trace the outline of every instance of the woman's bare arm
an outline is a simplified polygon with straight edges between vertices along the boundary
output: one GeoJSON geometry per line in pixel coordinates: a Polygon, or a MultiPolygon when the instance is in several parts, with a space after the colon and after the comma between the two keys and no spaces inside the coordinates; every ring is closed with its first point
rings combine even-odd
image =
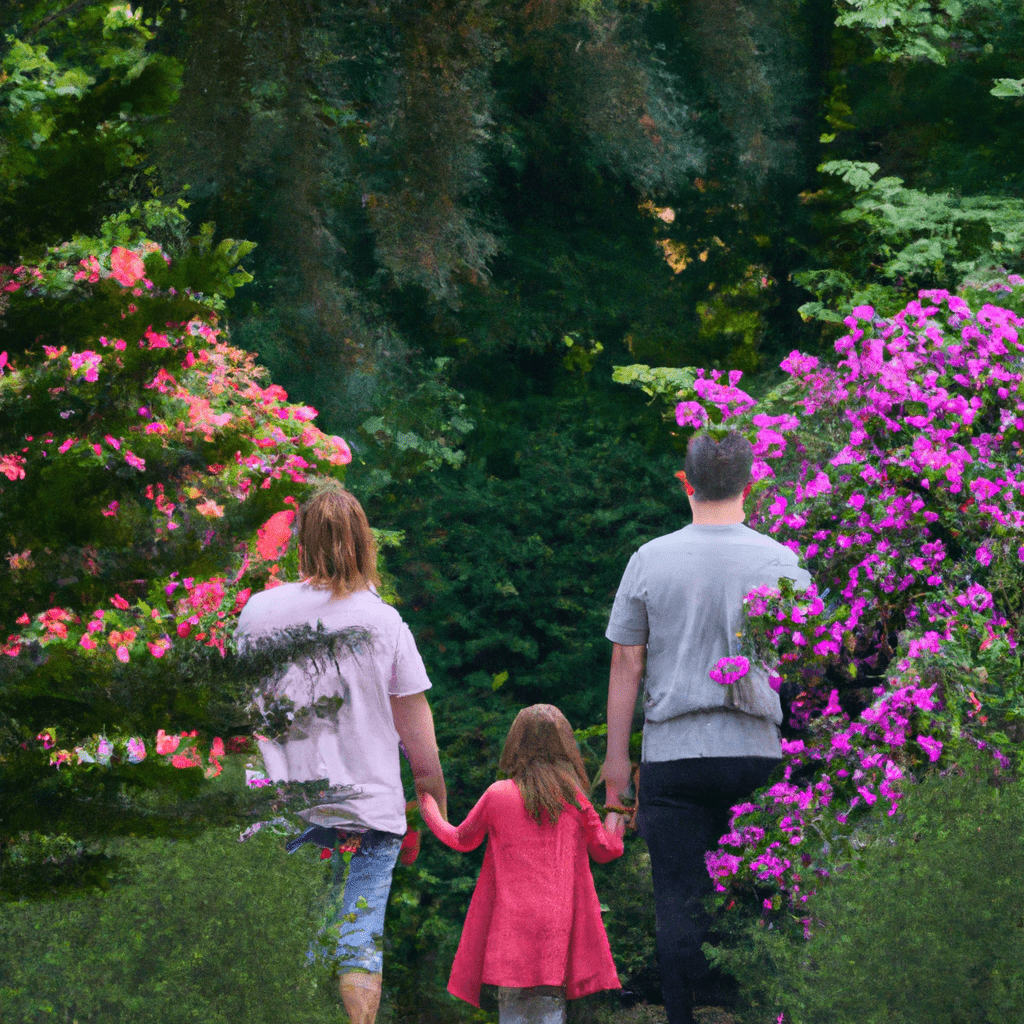
{"type": "Polygon", "coordinates": [[[391,696],[390,700],[395,727],[408,755],[418,797],[423,792],[431,794],[436,801],[443,818],[447,820],[446,788],[438,752],[432,715],[426,696],[423,692],[405,696],[391,696]]]}

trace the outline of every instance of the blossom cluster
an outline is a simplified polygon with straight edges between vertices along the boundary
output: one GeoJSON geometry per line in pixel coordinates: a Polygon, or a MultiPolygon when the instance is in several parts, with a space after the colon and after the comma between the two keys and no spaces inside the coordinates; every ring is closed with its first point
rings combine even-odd
{"type": "MultiPolygon", "coordinates": [[[[143,737],[136,736],[110,737],[104,734],[96,734],[79,742],[69,750],[57,747],[58,729],[51,727],[40,732],[35,739],[43,749],[50,752],[50,764],[59,768],[64,765],[81,766],[97,765],[104,767],[121,764],[140,764],[151,754],[143,737]]],[[[203,768],[205,777],[212,778],[220,775],[223,769],[222,759],[228,754],[245,752],[249,746],[247,737],[234,737],[226,743],[220,736],[213,737],[206,755],[200,752],[197,730],[183,731],[179,734],[168,734],[162,729],[157,731],[152,743],[152,752],[167,765],[176,769],[203,768]]]]}
{"type": "MultiPolygon", "coordinates": [[[[284,389],[268,382],[254,355],[231,345],[211,300],[153,284],[152,259],[165,268],[169,262],[153,242],[93,254],[64,269],[15,268],[2,279],[11,300],[41,301],[54,294],[62,303],[119,303],[114,318],[97,319],[94,333],[27,352],[0,355],[0,533],[8,547],[0,569],[8,578],[0,589],[0,671],[31,689],[52,674],[76,677],[84,700],[92,684],[101,696],[108,674],[123,667],[173,680],[176,662],[201,644],[225,654],[239,612],[253,591],[277,584],[294,554],[289,541],[298,503],[325,477],[341,479],[352,454],[344,440],[318,429],[315,408],[290,402],[284,389]]],[[[69,744],[63,764],[84,764],[122,755],[129,764],[140,747],[127,735],[109,752],[100,740],[69,744]]],[[[190,748],[169,755],[193,763],[199,755],[190,748]]]]}
{"type": "Polygon", "coordinates": [[[801,593],[787,579],[747,594],[743,655],[768,670],[772,685],[788,693],[792,725],[805,737],[785,743],[785,778],[734,812],[732,826],[707,862],[719,888],[739,894],[775,888],[770,909],[795,913],[838,856],[862,843],[872,814],[895,814],[906,786],[922,773],[946,764],[965,745],[990,748],[1001,768],[1023,759],[1018,719],[1024,716],[1024,674],[1019,647],[1024,551],[1019,534],[1024,523],[1024,321],[1011,311],[987,304],[974,311],[961,297],[928,291],[889,320],[862,306],[845,322],[849,332],[837,342],[834,367],[795,351],[781,363],[790,380],[760,402],[740,391],[737,373],[679,395],[679,425],[721,424],[742,431],[754,444],[754,510],[749,522],[799,554],[815,582],[801,593]]]}

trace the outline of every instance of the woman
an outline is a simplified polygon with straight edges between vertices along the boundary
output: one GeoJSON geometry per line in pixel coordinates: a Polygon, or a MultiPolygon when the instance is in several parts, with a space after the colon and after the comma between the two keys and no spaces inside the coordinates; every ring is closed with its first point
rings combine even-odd
{"type": "Polygon", "coordinates": [[[292,700],[296,710],[341,697],[340,710],[326,714],[298,714],[283,741],[259,742],[269,778],[279,781],[305,782],[326,779],[329,785],[323,801],[298,813],[313,826],[336,830],[346,852],[353,851],[346,880],[345,858],[335,849],[331,909],[324,928],[336,934],[340,994],[352,1024],[373,1024],[379,1004],[382,974],[381,936],[392,874],[406,828],[405,799],[400,775],[399,740],[409,759],[418,796],[430,793],[446,817],[446,791],[436,743],[432,716],[424,693],[431,685],[409,629],[377,593],[376,547],[364,511],[352,494],[338,486],[318,491],[300,510],[298,524],[300,582],[281,585],[252,596],[240,615],[237,634],[243,647],[246,637],[267,636],[295,627],[322,627],[329,633],[355,629],[366,638],[347,645],[338,658],[315,659],[320,669],[292,665],[274,688],[274,697],[292,700]]]}

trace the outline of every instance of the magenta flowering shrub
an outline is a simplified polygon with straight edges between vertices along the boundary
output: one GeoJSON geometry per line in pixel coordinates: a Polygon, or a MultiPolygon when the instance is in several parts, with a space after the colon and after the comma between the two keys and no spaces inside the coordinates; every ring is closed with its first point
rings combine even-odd
{"type": "MultiPolygon", "coordinates": [[[[316,410],[292,403],[249,354],[231,345],[215,310],[218,300],[175,284],[174,269],[155,243],[144,242],[0,271],[0,284],[12,319],[55,308],[58,342],[0,355],[0,707],[0,757],[7,771],[93,771],[137,765],[149,773],[156,762],[218,775],[227,735],[239,712],[229,693],[216,691],[201,664],[228,654],[236,616],[253,590],[274,585],[291,565],[288,544],[295,509],[319,478],[341,479],[351,456],[344,439],[325,435],[315,424],[316,410]]],[[[14,794],[6,802],[5,831],[32,823],[31,800],[14,794]]],[[[208,256],[223,259],[223,246],[208,256]]]]}
{"type": "Polygon", "coordinates": [[[763,922],[804,920],[801,909],[816,884],[870,842],[872,815],[894,815],[905,788],[924,773],[949,764],[964,747],[990,749],[1001,767],[1024,766],[1024,672],[1019,644],[1024,600],[1024,332],[1024,318],[989,303],[973,309],[961,298],[938,290],[922,294],[890,320],[860,306],[845,322],[849,332],[836,342],[836,366],[795,351],[781,364],[789,379],[758,402],[740,389],[741,374],[699,371],[693,388],[676,393],[679,426],[741,430],[755,445],[753,526],[799,553],[815,582],[797,594],[789,581],[748,594],[744,656],[769,667],[772,682],[790,697],[791,723],[801,737],[784,742],[786,765],[783,779],[734,811],[730,830],[708,859],[709,870],[730,905],[754,905],[763,922]]]}

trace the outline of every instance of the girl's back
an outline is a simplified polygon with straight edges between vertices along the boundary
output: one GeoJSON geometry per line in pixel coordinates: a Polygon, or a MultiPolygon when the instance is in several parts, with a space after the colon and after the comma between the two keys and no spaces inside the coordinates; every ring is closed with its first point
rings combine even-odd
{"type": "Polygon", "coordinates": [[[486,836],[490,837],[481,874],[469,909],[449,985],[450,993],[479,1006],[480,983],[509,987],[564,986],[569,1000],[603,989],[620,987],[611,959],[587,855],[604,864],[623,853],[622,837],[605,831],[595,810],[581,793],[577,795],[581,809],[565,803],[556,823],[543,811],[539,822],[528,813],[516,782],[504,779],[491,785],[463,823],[456,828],[443,821],[430,800],[421,802],[424,819],[438,838],[455,849],[465,851],[477,848],[486,836]]]}

